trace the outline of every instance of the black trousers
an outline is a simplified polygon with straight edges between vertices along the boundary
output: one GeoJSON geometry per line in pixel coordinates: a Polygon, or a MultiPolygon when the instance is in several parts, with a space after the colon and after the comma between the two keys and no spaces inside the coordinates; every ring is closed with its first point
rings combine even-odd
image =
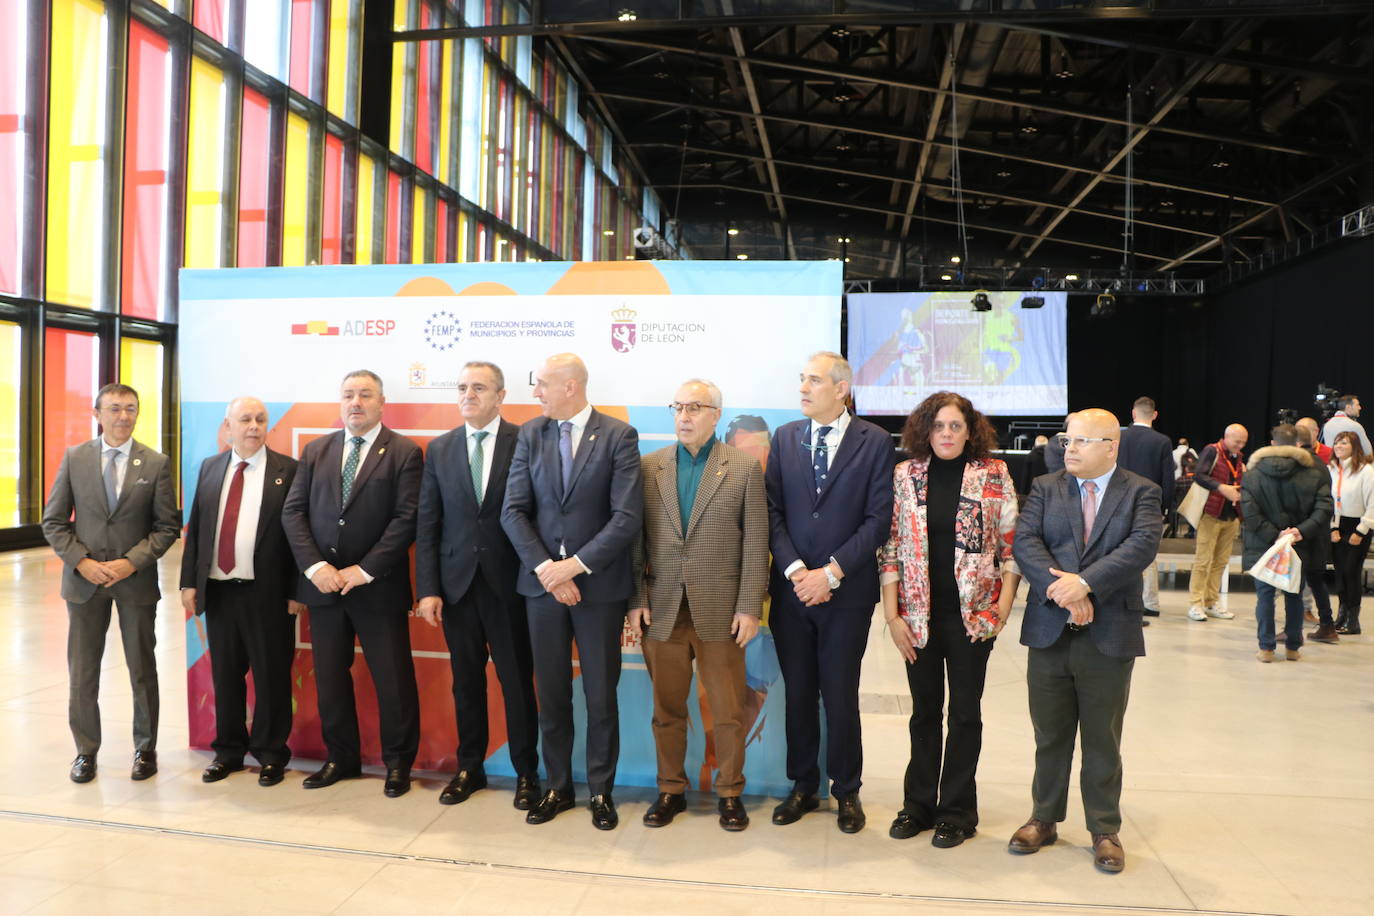
{"type": "Polygon", "coordinates": [[[1374,536],[1374,531],[1362,538],[1361,544],[1352,546],[1349,542],[1361,519],[1342,516],[1339,520],[1340,543],[1332,543],[1332,560],[1335,571],[1335,589],[1341,614],[1348,618],[1353,613],[1358,627],[1358,616],[1363,590],[1363,565],[1370,548],[1370,538],[1374,536]]]}
{"type": "Polygon", "coordinates": [[[1333,617],[1329,593],[1325,576],[1325,561],[1304,560],[1303,578],[1305,583],[1312,593],[1313,601],[1317,608],[1319,624],[1323,626],[1333,625],[1333,617]]]}
{"type": "Polygon", "coordinates": [[[309,610],[322,731],[330,760],[349,768],[361,762],[361,748],[351,667],[355,658],[354,641],[356,635],[375,686],[378,703],[382,756],[387,768],[409,768],[417,755],[420,731],[419,704],[411,647],[407,611],[391,608],[381,608],[365,600],[366,585],[355,594],[346,595],[337,604],[315,607],[309,610]]]}
{"type": "Polygon", "coordinates": [[[917,650],[917,662],[907,665],[907,676],[914,708],[910,721],[910,761],[905,773],[903,811],[925,828],[943,821],[964,828],[976,827],[978,819],[975,775],[980,755],[982,739],[981,700],[993,641],[970,642],[957,607],[933,609],[926,647],[917,650]],[[949,697],[947,721],[942,749],[942,725],[946,678],[949,697]]]}
{"type": "Polygon", "coordinates": [[[531,645],[534,659],[539,721],[549,788],[572,794],[572,757],[574,742],[572,648],[576,645],[586,704],[586,768],[590,795],[612,793],[619,755],[619,727],[617,691],[621,668],[621,641],[629,601],[596,603],[584,602],[568,607],[547,594],[526,600],[531,645]]]}
{"type": "Polygon", "coordinates": [[[840,799],[860,790],[863,758],[858,696],[860,666],[866,646],[873,607],[834,607],[833,601],[808,608],[790,594],[781,594],[772,603],[770,619],[785,690],[786,771],[795,791],[811,794],[819,789],[820,703],[824,705],[826,721],[826,764],[833,794],[840,799]]]}
{"type": "Polygon", "coordinates": [[[215,697],[216,736],[212,744],[216,759],[237,764],[250,752],[262,765],[286,765],[291,755],[287,743],[292,725],[291,667],[295,640],[295,619],[287,612],[285,596],[264,596],[253,582],[231,583],[211,579],[207,581],[205,617],[215,697]],[[245,721],[247,706],[247,676],[251,670],[255,694],[251,731],[245,721]]]}
{"type": "Polygon", "coordinates": [[[527,618],[521,598],[512,591],[503,597],[490,586],[479,568],[465,594],[455,604],[444,603],[443,630],[449,648],[458,739],[457,769],[482,773],[489,743],[486,663],[489,657],[493,661],[504,699],[507,740],[510,759],[518,776],[537,776],[538,721],[533,678],[533,660],[527,618]]]}

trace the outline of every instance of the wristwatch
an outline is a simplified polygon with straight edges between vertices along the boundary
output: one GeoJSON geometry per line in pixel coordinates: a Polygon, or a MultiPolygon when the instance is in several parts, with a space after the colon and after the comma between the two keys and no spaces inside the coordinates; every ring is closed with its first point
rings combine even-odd
{"type": "Polygon", "coordinates": [[[836,577],[831,571],[827,563],[823,568],[826,575],[829,587],[832,591],[838,589],[841,584],[841,580],[836,577]]]}
{"type": "Polygon", "coordinates": [[[1083,587],[1089,592],[1093,591],[1088,582],[1081,576],[1078,576],[1078,580],[1083,587]]]}

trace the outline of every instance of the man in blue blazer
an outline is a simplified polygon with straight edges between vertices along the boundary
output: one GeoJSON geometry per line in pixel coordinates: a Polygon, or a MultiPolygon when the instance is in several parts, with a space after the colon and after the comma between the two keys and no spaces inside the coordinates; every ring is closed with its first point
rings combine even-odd
{"type": "Polygon", "coordinates": [[[776,431],[765,476],[773,560],[770,621],[784,681],[786,702],[787,774],[793,789],[772,815],[775,825],[791,824],[818,806],[820,730],[818,700],[824,701],[827,731],[826,766],[839,807],[838,826],[845,833],[861,831],[866,821],[860,800],[862,749],[858,697],[860,667],[879,590],[876,551],[889,538],[893,507],[892,473],[896,457],[891,437],[878,426],[849,415],[846,408],[853,373],[848,362],[835,352],[813,354],[800,376],[801,411],[808,419],[786,423],[776,431]]]}
{"type": "MultiPolygon", "coordinates": [[[[1121,430],[1118,458],[1118,465],[1145,478],[1161,488],[1161,511],[1166,515],[1171,507],[1175,488],[1173,445],[1167,436],[1153,429],[1153,423],[1158,417],[1155,401],[1147,396],[1142,396],[1133,403],[1132,424],[1121,430]]],[[[1159,616],[1158,577],[1156,566],[1153,561],[1144,573],[1142,581],[1144,612],[1146,617],[1159,616]]]]}
{"type": "Polygon", "coordinates": [[[322,734],[329,754],[325,765],[302,783],[306,789],[322,788],[361,774],[361,752],[351,667],[355,659],[354,640],[359,641],[376,689],[383,760],[387,768],[383,794],[395,798],[410,790],[410,771],[419,745],[419,701],[410,641],[409,614],[413,604],[408,551],[414,540],[423,458],[419,445],[381,424],[385,396],[381,378],[369,370],[357,370],[344,377],[339,395],[344,430],[313,440],[303,449],[294,481],[283,506],[282,519],[297,565],[303,570],[296,597],[308,606],[322,734]]]}
{"type": "Polygon", "coordinates": [[[549,788],[526,816],[527,823],[543,824],[574,805],[571,761],[574,739],[571,651],[575,640],[587,710],[586,749],[591,818],[597,829],[613,830],[619,822],[612,795],[619,750],[617,688],[621,666],[621,639],[634,586],[629,549],[642,528],[643,502],[637,431],[627,424],[593,409],[586,398],[587,370],[579,356],[568,353],[549,357],[535,372],[534,396],[543,406],[543,416],[527,422],[520,430],[508,480],[501,522],[521,561],[516,590],[525,597],[535,667],[540,729],[549,788]]]}
{"type": "Polygon", "coordinates": [[[1012,552],[1030,588],[1020,641],[1029,648],[1027,670],[1029,706],[1037,744],[1032,817],[1010,838],[1010,851],[1029,854],[1057,840],[1057,823],[1065,819],[1076,733],[1082,739],[1081,790],[1097,868],[1115,873],[1124,869],[1124,852],[1119,839],[1122,770],[1120,744],[1134,659],[1145,654],[1142,626],[1141,573],[1156,557],[1162,530],[1159,486],[1117,465],[1120,428],[1113,413],[1093,408],[1072,414],[1064,438],[1065,469],[1035,479],[1019,517],[1012,552]]]}
{"type": "Polygon", "coordinates": [[[529,635],[524,603],[515,589],[520,562],[499,521],[519,427],[502,419],[499,412],[505,396],[504,375],[498,366],[487,362],[468,362],[459,375],[457,390],[465,424],[433,440],[428,448],[420,498],[416,545],[417,614],[432,626],[442,625],[450,655],[458,739],[456,775],[440,795],[440,804],[459,804],[487,785],[484,763],[489,741],[486,664],[489,655],[494,664],[504,700],[508,750],[517,778],[514,807],[527,811],[538,798],[537,716],[529,635]]]}

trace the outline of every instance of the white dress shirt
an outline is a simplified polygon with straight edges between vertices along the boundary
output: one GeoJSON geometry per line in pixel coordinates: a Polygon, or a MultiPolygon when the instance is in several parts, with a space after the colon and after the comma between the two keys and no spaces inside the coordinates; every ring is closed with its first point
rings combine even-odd
{"type": "MultiPolygon", "coordinates": [[[[806,444],[814,447],[818,430],[824,426],[828,426],[829,430],[826,435],[826,447],[827,467],[833,466],[833,457],[837,454],[839,446],[851,421],[851,416],[846,408],[836,419],[828,424],[812,420],[808,428],[806,444]]],[[[784,577],[789,579],[795,572],[806,569],[804,562],[798,558],[784,570],[784,577]]],[[[812,449],[808,449],[809,457],[807,464],[811,467],[814,456],[812,449]]],[[[843,572],[838,563],[832,556],[829,562],[834,564],[836,570],[843,572]]]]}
{"type": "Polygon", "coordinates": [[[261,446],[253,456],[245,458],[235,451],[231,454],[221,485],[209,578],[218,580],[231,579],[254,579],[253,559],[265,477],[266,448],[261,446]],[[223,573],[218,564],[222,526],[233,478],[240,463],[247,461],[243,476],[243,488],[235,534],[235,567],[228,573],[223,573]]]}
{"type": "Polygon", "coordinates": [[[466,436],[469,465],[473,462],[475,453],[479,446],[474,434],[478,432],[484,432],[488,434],[483,440],[480,446],[482,450],[482,463],[481,498],[485,497],[491,473],[495,439],[500,428],[501,418],[499,413],[488,425],[479,429],[472,429],[470,423],[466,436]]]}
{"type": "Polygon", "coordinates": [[[112,449],[121,453],[116,466],[116,495],[122,495],[124,483],[130,463],[131,448],[134,441],[132,437],[128,439],[120,446],[111,446],[102,435],[101,441],[101,463],[102,479],[108,468],[109,461],[112,460],[108,452],[112,449]]]}

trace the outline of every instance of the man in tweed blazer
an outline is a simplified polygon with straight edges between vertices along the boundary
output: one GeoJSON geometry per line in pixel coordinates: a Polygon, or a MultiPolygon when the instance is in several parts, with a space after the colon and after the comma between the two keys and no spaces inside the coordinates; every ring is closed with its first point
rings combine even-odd
{"type": "Polygon", "coordinates": [[[721,827],[731,832],[746,829],[749,818],[742,804],[746,694],[744,646],[757,634],[767,582],[768,520],[763,473],[758,460],[715,439],[723,401],[719,389],[708,381],[693,379],[679,387],[672,405],[678,443],[643,457],[644,529],[631,557],[637,587],[629,615],[632,629],[647,628],[642,645],[654,692],[653,729],[656,743],[659,797],[642,818],[648,827],[663,827],[685,808],[688,701],[692,686],[694,657],[709,703],[718,770],[715,781],[721,827]]]}

